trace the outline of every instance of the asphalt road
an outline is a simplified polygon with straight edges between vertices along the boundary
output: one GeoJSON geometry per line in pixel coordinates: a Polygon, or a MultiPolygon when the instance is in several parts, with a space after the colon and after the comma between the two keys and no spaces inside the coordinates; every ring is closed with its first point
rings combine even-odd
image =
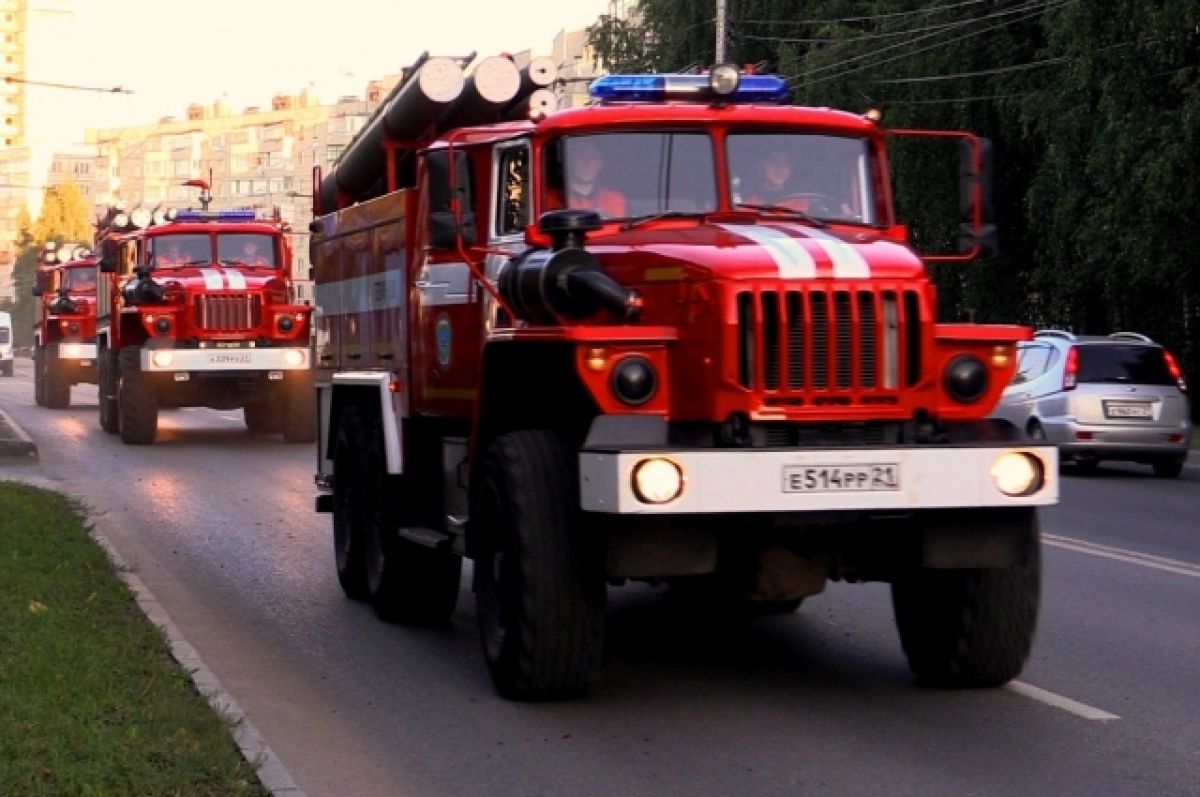
{"type": "Polygon", "coordinates": [[[0,378],[0,405],[39,443],[38,464],[0,464],[0,478],[14,471],[47,477],[106,517],[114,545],[152,591],[309,796],[604,795],[1200,795],[1200,481],[1196,455],[1178,481],[1154,480],[1145,466],[1104,466],[1088,477],[1064,470],[1061,505],[1042,514],[1046,537],[1043,613],[1031,661],[1016,685],[990,691],[935,691],[914,687],[897,640],[888,591],[884,585],[832,585],[793,615],[728,626],[680,613],[656,590],[640,586],[611,589],[608,658],[600,686],[588,701],[531,705],[512,704],[495,696],[479,653],[469,576],[450,630],[416,630],[378,622],[368,607],[345,600],[334,577],[328,517],[312,513],[314,449],[246,433],[239,412],[184,410],[163,413],[161,441],[150,447],[125,446],[98,427],[94,386],[75,386],[68,411],[35,408],[27,360],[19,360],[16,379],[0,378]]]}

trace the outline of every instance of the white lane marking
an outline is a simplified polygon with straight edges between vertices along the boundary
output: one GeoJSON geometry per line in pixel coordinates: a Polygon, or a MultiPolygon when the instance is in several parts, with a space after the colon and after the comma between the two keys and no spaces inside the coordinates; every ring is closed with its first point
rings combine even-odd
{"type": "Polygon", "coordinates": [[[1048,545],[1077,552],[1128,563],[1194,578],[1200,578],[1200,566],[1186,562],[1081,540],[1054,535],[1044,534],[1043,539],[1048,545]]]}
{"type": "Polygon", "coordinates": [[[818,230],[805,230],[806,234],[820,245],[832,261],[834,277],[843,279],[870,278],[871,274],[870,266],[857,248],[836,237],[818,230]]]}
{"type": "Polygon", "coordinates": [[[247,286],[244,276],[241,272],[233,269],[224,269],[222,273],[224,274],[225,278],[228,282],[230,288],[234,290],[245,290],[247,286]]]}
{"type": "Polygon", "coordinates": [[[202,275],[205,281],[205,287],[209,290],[220,290],[223,286],[223,281],[220,272],[214,269],[200,269],[202,275]]]}
{"type": "Polygon", "coordinates": [[[1005,688],[1017,694],[1030,699],[1092,721],[1106,722],[1121,719],[1118,715],[1087,705],[1055,693],[1018,681],[1011,681],[1005,688]]]}
{"type": "Polygon", "coordinates": [[[729,225],[718,225],[732,234],[744,237],[766,249],[776,263],[781,279],[812,279],[816,277],[816,265],[812,256],[804,247],[801,241],[781,231],[764,227],[729,225]]]}

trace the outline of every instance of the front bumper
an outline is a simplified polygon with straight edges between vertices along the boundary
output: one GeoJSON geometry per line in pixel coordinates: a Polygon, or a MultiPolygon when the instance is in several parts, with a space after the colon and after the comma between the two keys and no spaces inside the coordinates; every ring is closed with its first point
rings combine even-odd
{"type": "Polygon", "coordinates": [[[1043,423],[1048,442],[1056,444],[1064,458],[1082,457],[1118,459],[1165,458],[1185,458],[1189,449],[1192,430],[1189,423],[1174,427],[1159,426],[1151,427],[1134,427],[1111,424],[1086,424],[1071,420],[1057,422],[1047,419],[1043,423]],[[1088,435],[1090,439],[1078,439],[1080,433],[1088,435]],[[1172,436],[1177,438],[1175,442],[1170,441],[1172,436]]]}
{"type": "Polygon", "coordinates": [[[311,358],[307,348],[250,348],[228,349],[147,349],[141,351],[140,365],[143,372],[153,373],[223,371],[284,371],[307,370],[311,369],[311,358]]]}
{"type": "Polygon", "coordinates": [[[585,511],[610,514],[687,514],[836,511],[899,511],[968,507],[1001,507],[1051,505],[1058,502],[1058,452],[1053,446],[1010,445],[982,447],[912,447],[845,449],[698,449],[584,450],[579,454],[581,507],[585,511]],[[675,463],[683,474],[684,486],[678,497],[664,504],[648,504],[639,499],[633,485],[635,466],[649,458],[663,458],[675,463]],[[1007,453],[1021,453],[1034,458],[1041,472],[1041,486],[1027,495],[1008,496],[997,487],[990,472],[998,459],[1007,453]]]}

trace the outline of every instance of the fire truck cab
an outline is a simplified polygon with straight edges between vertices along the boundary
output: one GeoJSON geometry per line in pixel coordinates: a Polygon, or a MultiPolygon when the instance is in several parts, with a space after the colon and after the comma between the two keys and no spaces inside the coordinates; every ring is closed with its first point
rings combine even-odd
{"type": "MultiPolygon", "coordinates": [[[[471,557],[483,653],[498,691],[517,700],[568,697],[585,692],[600,668],[607,586],[636,580],[669,586],[705,608],[788,613],[831,580],[890,582],[899,632],[914,673],[925,683],[994,686],[1015,677],[1028,655],[1036,621],[1040,576],[1037,507],[1057,501],[1057,453],[1004,424],[985,420],[1014,370],[1016,342],[1031,337],[1025,327],[938,322],[935,286],[893,208],[886,147],[888,132],[872,116],[788,105],[782,80],[720,68],[707,75],[606,76],[592,86],[595,104],[530,119],[437,127],[431,140],[384,143],[413,157],[410,183],[401,168],[381,175],[389,190],[355,196],[333,175],[316,175],[314,188],[337,200],[312,222],[316,291],[322,319],[316,337],[319,394],[318,511],[331,511],[336,569],[346,594],[371,601],[382,617],[413,622],[444,622],[457,601],[461,557],[471,557]],[[758,184],[761,160],[777,150],[793,159],[794,187],[773,199],[758,184]]],[[[932,132],[965,141],[964,186],[970,221],[959,261],[977,256],[989,236],[981,188],[987,148],[971,134],[932,132]]],[[[349,147],[337,169],[353,174],[368,158],[349,147]]]]}
{"type": "Polygon", "coordinates": [[[275,219],[258,219],[254,210],[210,211],[206,209],[140,215],[111,210],[101,226],[98,343],[101,426],[131,445],[154,442],[160,408],[196,406],[224,409],[243,408],[246,425],[251,432],[280,432],[288,442],[311,442],[315,437],[315,409],[309,343],[311,306],[293,302],[290,271],[291,253],[284,224],[275,219]]]}

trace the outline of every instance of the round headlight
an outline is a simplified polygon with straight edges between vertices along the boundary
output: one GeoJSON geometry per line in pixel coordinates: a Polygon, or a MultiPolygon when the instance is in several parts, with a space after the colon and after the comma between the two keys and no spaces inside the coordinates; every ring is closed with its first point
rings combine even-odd
{"type": "Polygon", "coordinates": [[[152,357],[153,364],[157,367],[162,368],[169,367],[173,362],[173,353],[165,350],[155,351],[152,357]]]}
{"type": "Polygon", "coordinates": [[[303,365],[306,359],[305,354],[302,350],[288,350],[284,355],[284,362],[286,365],[294,367],[303,365]]]}
{"type": "Polygon", "coordinates": [[[655,394],[657,386],[657,376],[653,366],[646,358],[639,356],[629,356],[617,363],[612,372],[611,389],[618,400],[629,406],[638,406],[647,402],[655,394]]]}
{"type": "Polygon", "coordinates": [[[280,331],[286,333],[290,332],[294,328],[295,324],[294,320],[290,314],[288,315],[282,315],[277,318],[277,326],[280,331]]]}
{"type": "Polygon", "coordinates": [[[1014,452],[1008,452],[999,457],[994,463],[990,471],[991,477],[998,490],[1011,497],[1020,497],[1032,494],[1043,486],[1045,478],[1041,460],[1030,454],[1014,452]]]}
{"type": "Polygon", "coordinates": [[[73,322],[68,325],[68,333],[74,335],[80,333],[80,327],[78,323],[73,322]]]}
{"type": "Polygon", "coordinates": [[[155,319],[154,326],[155,330],[158,334],[163,335],[167,334],[171,328],[171,321],[169,317],[165,316],[160,316],[155,319]]]}
{"type": "Polygon", "coordinates": [[[950,397],[961,403],[971,403],[982,397],[988,388],[989,377],[987,368],[979,358],[973,355],[958,355],[947,365],[944,375],[944,385],[950,397]]]}
{"type": "Polygon", "coordinates": [[[142,228],[149,226],[152,220],[152,214],[150,210],[145,208],[138,208],[131,212],[130,217],[130,221],[135,227],[142,228]]]}
{"type": "Polygon", "coordinates": [[[683,472],[674,461],[662,458],[653,458],[641,461],[634,468],[632,474],[632,487],[637,498],[645,504],[664,504],[676,499],[682,492],[684,485],[683,472]]]}
{"type": "Polygon", "coordinates": [[[123,228],[128,226],[130,222],[130,218],[128,214],[123,212],[120,212],[113,217],[112,226],[118,228],[123,228]]]}
{"type": "Polygon", "coordinates": [[[734,64],[721,64],[714,67],[709,74],[709,81],[712,92],[718,96],[727,96],[736,91],[740,81],[740,72],[734,64]]]}

